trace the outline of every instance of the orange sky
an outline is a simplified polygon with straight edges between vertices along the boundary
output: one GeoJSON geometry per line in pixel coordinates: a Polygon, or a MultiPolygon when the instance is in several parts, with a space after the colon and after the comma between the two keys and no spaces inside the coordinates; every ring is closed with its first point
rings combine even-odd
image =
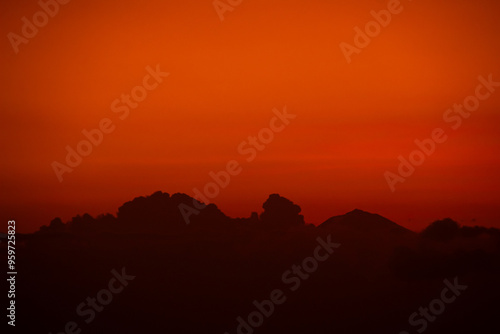
{"type": "Polygon", "coordinates": [[[2,44],[0,65],[2,73],[1,108],[1,219],[16,219],[19,232],[30,232],[59,215],[64,221],[77,214],[115,212],[124,201],[159,190],[192,194],[194,186],[201,189],[210,179],[208,172],[222,170],[230,159],[241,162],[242,170],[213,201],[230,216],[248,216],[251,211],[259,211],[269,193],[279,193],[300,205],[307,222],[318,224],[331,216],[358,208],[384,215],[402,225],[417,230],[436,219],[450,216],[462,223],[500,227],[499,127],[500,87],[454,132],[443,120],[444,111],[474,93],[480,75],[500,80],[500,46],[498,42],[500,4],[496,1],[461,1],[401,0],[402,13],[393,15],[391,23],[348,63],[338,45],[342,42],[353,44],[355,26],[362,27],[372,19],[369,11],[387,9],[387,1],[345,1],[245,0],[220,20],[211,0],[169,1],[71,1],[60,8],[27,44],[20,44],[17,55],[7,36],[11,32],[21,34],[22,16],[31,19],[40,8],[38,2],[25,0],[0,4],[2,44]],[[413,140],[428,138],[435,127],[443,128],[449,138],[393,193],[389,188],[383,172],[397,170],[399,154],[407,157],[416,147],[413,140]],[[51,165],[55,161],[64,163],[67,145],[74,147],[83,139],[82,130],[96,128],[102,118],[110,118],[116,127],[73,172],[64,174],[60,183],[51,165]],[[240,143],[269,125],[273,108],[284,108],[298,116],[250,163],[236,150],[240,143]],[[142,83],[148,65],[170,73],[123,121],[110,108],[111,103],[142,83]]]}

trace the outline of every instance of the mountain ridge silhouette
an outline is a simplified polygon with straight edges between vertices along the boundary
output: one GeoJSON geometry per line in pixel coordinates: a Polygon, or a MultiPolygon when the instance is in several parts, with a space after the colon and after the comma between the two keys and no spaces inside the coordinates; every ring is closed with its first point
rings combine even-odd
{"type": "Polygon", "coordinates": [[[317,227],[322,228],[328,228],[334,226],[352,229],[361,229],[372,232],[376,230],[389,233],[416,233],[380,215],[361,210],[357,208],[342,215],[340,215],[331,217],[317,227]]]}
{"type": "MultiPolygon", "coordinates": [[[[49,225],[42,225],[36,234],[57,233],[74,233],[109,232],[137,233],[138,222],[147,221],[140,224],[140,231],[144,233],[155,233],[168,232],[179,233],[191,227],[200,228],[236,228],[245,225],[252,228],[283,229],[305,226],[313,226],[317,228],[341,233],[354,232],[394,234],[411,236],[418,233],[396,223],[376,213],[372,213],[356,208],[344,214],[332,216],[316,226],[305,222],[300,206],[278,194],[270,194],[262,206],[263,213],[252,212],[249,217],[229,217],[213,203],[205,204],[184,193],[175,193],[171,195],[167,192],[157,191],[150,195],[137,197],[122,204],[118,209],[116,215],[108,213],[99,215],[95,218],[88,214],[79,215],[75,216],[65,223],[57,217],[52,220],[49,225]],[[205,207],[189,217],[189,224],[185,219],[180,210],[180,204],[194,208],[205,207]]],[[[482,233],[491,234],[500,234],[500,229],[477,226],[471,227],[467,226],[459,227],[455,221],[449,218],[433,221],[420,233],[430,238],[441,239],[449,237],[433,235],[443,233],[453,235],[474,236],[482,233]]]]}
{"type": "MultiPolygon", "coordinates": [[[[22,274],[18,278],[16,295],[20,313],[31,321],[19,323],[24,332],[58,332],[68,320],[75,319],[86,333],[137,333],[157,331],[192,334],[201,332],[218,333],[236,333],[237,317],[245,317],[255,309],[253,302],[268,299],[273,289],[282,289],[288,299],[284,305],[276,305],[274,314],[253,333],[398,333],[409,326],[407,318],[421,306],[438,297],[443,287],[443,279],[459,278],[460,283],[471,286],[450,309],[427,329],[426,333],[474,333],[478,323],[497,334],[500,289],[496,288],[500,279],[500,230],[464,227],[451,220],[436,221],[421,233],[412,232],[381,216],[357,209],[328,219],[318,227],[304,222],[300,206],[277,194],[271,194],[264,203],[262,214],[253,213],[247,218],[229,218],[214,204],[209,204],[186,224],[178,208],[180,204],[193,205],[193,198],[185,194],[156,192],[148,196],[137,197],[120,206],[116,215],[105,214],[94,217],[87,214],[79,215],[64,223],[58,217],[35,234],[16,236],[16,254],[22,261],[22,274]],[[105,287],[111,269],[123,268],[137,278],[88,326],[75,315],[75,308],[88,296],[94,296],[105,287]],[[312,262],[329,254],[318,248],[318,240],[330,240],[341,245],[328,259],[316,265],[312,262]],[[300,284],[300,290],[291,292],[283,280],[283,273],[300,284]],[[51,308],[46,307],[46,300],[51,300],[51,308]]],[[[6,243],[1,243],[0,248],[7,254],[6,243]]]]}
{"type": "MultiPolygon", "coordinates": [[[[163,230],[179,231],[186,228],[187,224],[178,206],[183,205],[194,207],[201,207],[203,203],[184,193],[177,193],[171,194],[159,190],[147,196],[139,196],[123,204],[118,208],[116,216],[109,213],[98,215],[95,219],[88,214],[78,215],[65,223],[59,218],[54,218],[48,226],[41,226],[38,232],[44,233],[53,232],[76,232],[97,227],[100,222],[103,228],[114,226],[123,230],[136,226],[137,222],[147,218],[147,223],[140,226],[145,230],[153,232],[155,228],[163,230]]],[[[229,217],[224,213],[213,203],[207,204],[204,209],[196,210],[199,214],[191,215],[189,223],[195,226],[200,225],[210,225],[214,227],[222,225],[248,223],[257,226],[264,226],[278,228],[287,228],[292,226],[311,225],[306,223],[302,215],[300,206],[278,194],[270,194],[262,206],[264,210],[260,215],[253,211],[249,217],[229,217]]],[[[331,225],[349,225],[356,228],[365,228],[386,230],[390,229],[402,232],[412,232],[384,217],[358,209],[354,209],[346,214],[333,216],[318,225],[319,228],[327,228],[331,225]]]]}

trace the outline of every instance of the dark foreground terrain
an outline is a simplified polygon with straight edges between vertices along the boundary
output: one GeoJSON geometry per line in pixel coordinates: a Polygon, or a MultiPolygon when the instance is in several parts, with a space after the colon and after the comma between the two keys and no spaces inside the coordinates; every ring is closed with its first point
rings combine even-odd
{"type": "MultiPolygon", "coordinates": [[[[121,206],[116,216],[106,215],[95,218],[88,215],[78,216],[65,224],[56,218],[36,234],[17,236],[16,332],[23,333],[258,333],[475,333],[500,333],[500,230],[477,227],[461,227],[450,219],[435,222],[418,235],[380,216],[357,210],[330,219],[318,227],[305,224],[298,206],[278,195],[271,195],[264,205],[264,213],[242,219],[230,219],[211,204],[190,217],[190,224],[186,223],[179,209],[179,204],[193,206],[193,199],[185,195],[158,192],[150,196],[137,198],[121,206]]],[[[4,242],[1,253],[6,254],[4,242]]]]}

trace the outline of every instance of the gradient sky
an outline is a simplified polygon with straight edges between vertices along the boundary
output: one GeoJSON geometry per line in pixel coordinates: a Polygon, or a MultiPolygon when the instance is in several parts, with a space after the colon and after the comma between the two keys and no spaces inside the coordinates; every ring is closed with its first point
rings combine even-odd
{"type": "Polygon", "coordinates": [[[500,79],[500,45],[498,41],[500,4],[496,1],[402,1],[403,9],[348,65],[338,45],[342,42],[353,44],[355,26],[363,26],[372,19],[369,11],[386,9],[388,1],[345,1],[245,0],[221,21],[210,0],[188,1],[73,1],[59,7],[59,11],[16,55],[6,35],[10,32],[21,34],[22,16],[30,18],[41,9],[36,1],[1,2],[1,70],[2,74],[1,107],[1,220],[16,219],[19,232],[32,232],[58,215],[66,221],[76,214],[115,213],[122,202],[157,191],[193,193],[193,187],[202,188],[210,179],[208,172],[223,170],[229,160],[241,161],[243,169],[213,201],[229,216],[249,216],[252,211],[258,211],[270,193],[278,193],[301,205],[306,222],[318,224],[332,216],[358,208],[382,215],[406,227],[419,230],[435,219],[451,217],[462,223],[500,227],[499,127],[500,88],[454,132],[442,119],[445,110],[475,92],[479,75],[500,79]],[[407,157],[416,147],[413,140],[428,138],[435,127],[444,128],[449,138],[394,192],[390,192],[383,172],[397,170],[399,154],[407,157]],[[84,137],[80,131],[97,127],[102,118],[111,118],[117,127],[60,184],[50,164],[54,161],[64,162],[67,144],[74,148],[84,137]],[[247,163],[237,150],[238,144],[268,125],[274,108],[284,108],[297,116],[253,161],[247,163]],[[142,82],[147,67],[157,65],[171,75],[122,121],[110,108],[110,103],[142,82]]]}

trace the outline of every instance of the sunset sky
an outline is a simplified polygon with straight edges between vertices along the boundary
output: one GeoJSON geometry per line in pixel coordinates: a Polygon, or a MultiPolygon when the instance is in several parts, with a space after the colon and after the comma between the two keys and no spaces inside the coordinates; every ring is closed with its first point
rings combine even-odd
{"type": "Polygon", "coordinates": [[[211,0],[159,1],[72,1],[59,7],[58,12],[26,43],[18,45],[18,53],[7,36],[11,32],[22,36],[23,16],[30,21],[41,8],[36,0],[1,2],[1,120],[1,220],[16,219],[18,232],[33,232],[57,216],[66,221],[77,214],[115,213],[123,202],[161,190],[170,193],[182,192],[194,196],[193,188],[202,189],[211,179],[208,173],[224,170],[228,161],[240,161],[242,169],[212,201],[225,213],[236,218],[258,211],[270,193],[278,193],[300,205],[307,223],[318,224],[331,217],[357,208],[376,213],[417,231],[436,219],[450,217],[461,223],[500,227],[500,86],[454,131],[443,119],[444,111],[475,93],[479,75],[500,82],[500,45],[498,40],[500,3],[492,0],[464,1],[401,0],[401,11],[348,63],[339,46],[343,42],[354,45],[355,28],[374,20],[370,12],[387,9],[388,1],[246,0],[223,14],[222,22],[211,0]],[[416,147],[414,141],[429,138],[434,128],[442,128],[448,137],[404,183],[398,183],[392,193],[383,175],[387,170],[397,174],[399,154],[407,158],[416,147]],[[65,163],[67,144],[74,149],[84,137],[81,130],[98,128],[100,120],[110,118],[115,127],[71,173],[65,173],[60,183],[51,163],[65,163]],[[297,115],[250,163],[238,151],[238,145],[268,126],[275,109],[297,115]],[[111,109],[111,103],[142,83],[148,67],[157,67],[169,73],[125,119],[111,109]]]}

